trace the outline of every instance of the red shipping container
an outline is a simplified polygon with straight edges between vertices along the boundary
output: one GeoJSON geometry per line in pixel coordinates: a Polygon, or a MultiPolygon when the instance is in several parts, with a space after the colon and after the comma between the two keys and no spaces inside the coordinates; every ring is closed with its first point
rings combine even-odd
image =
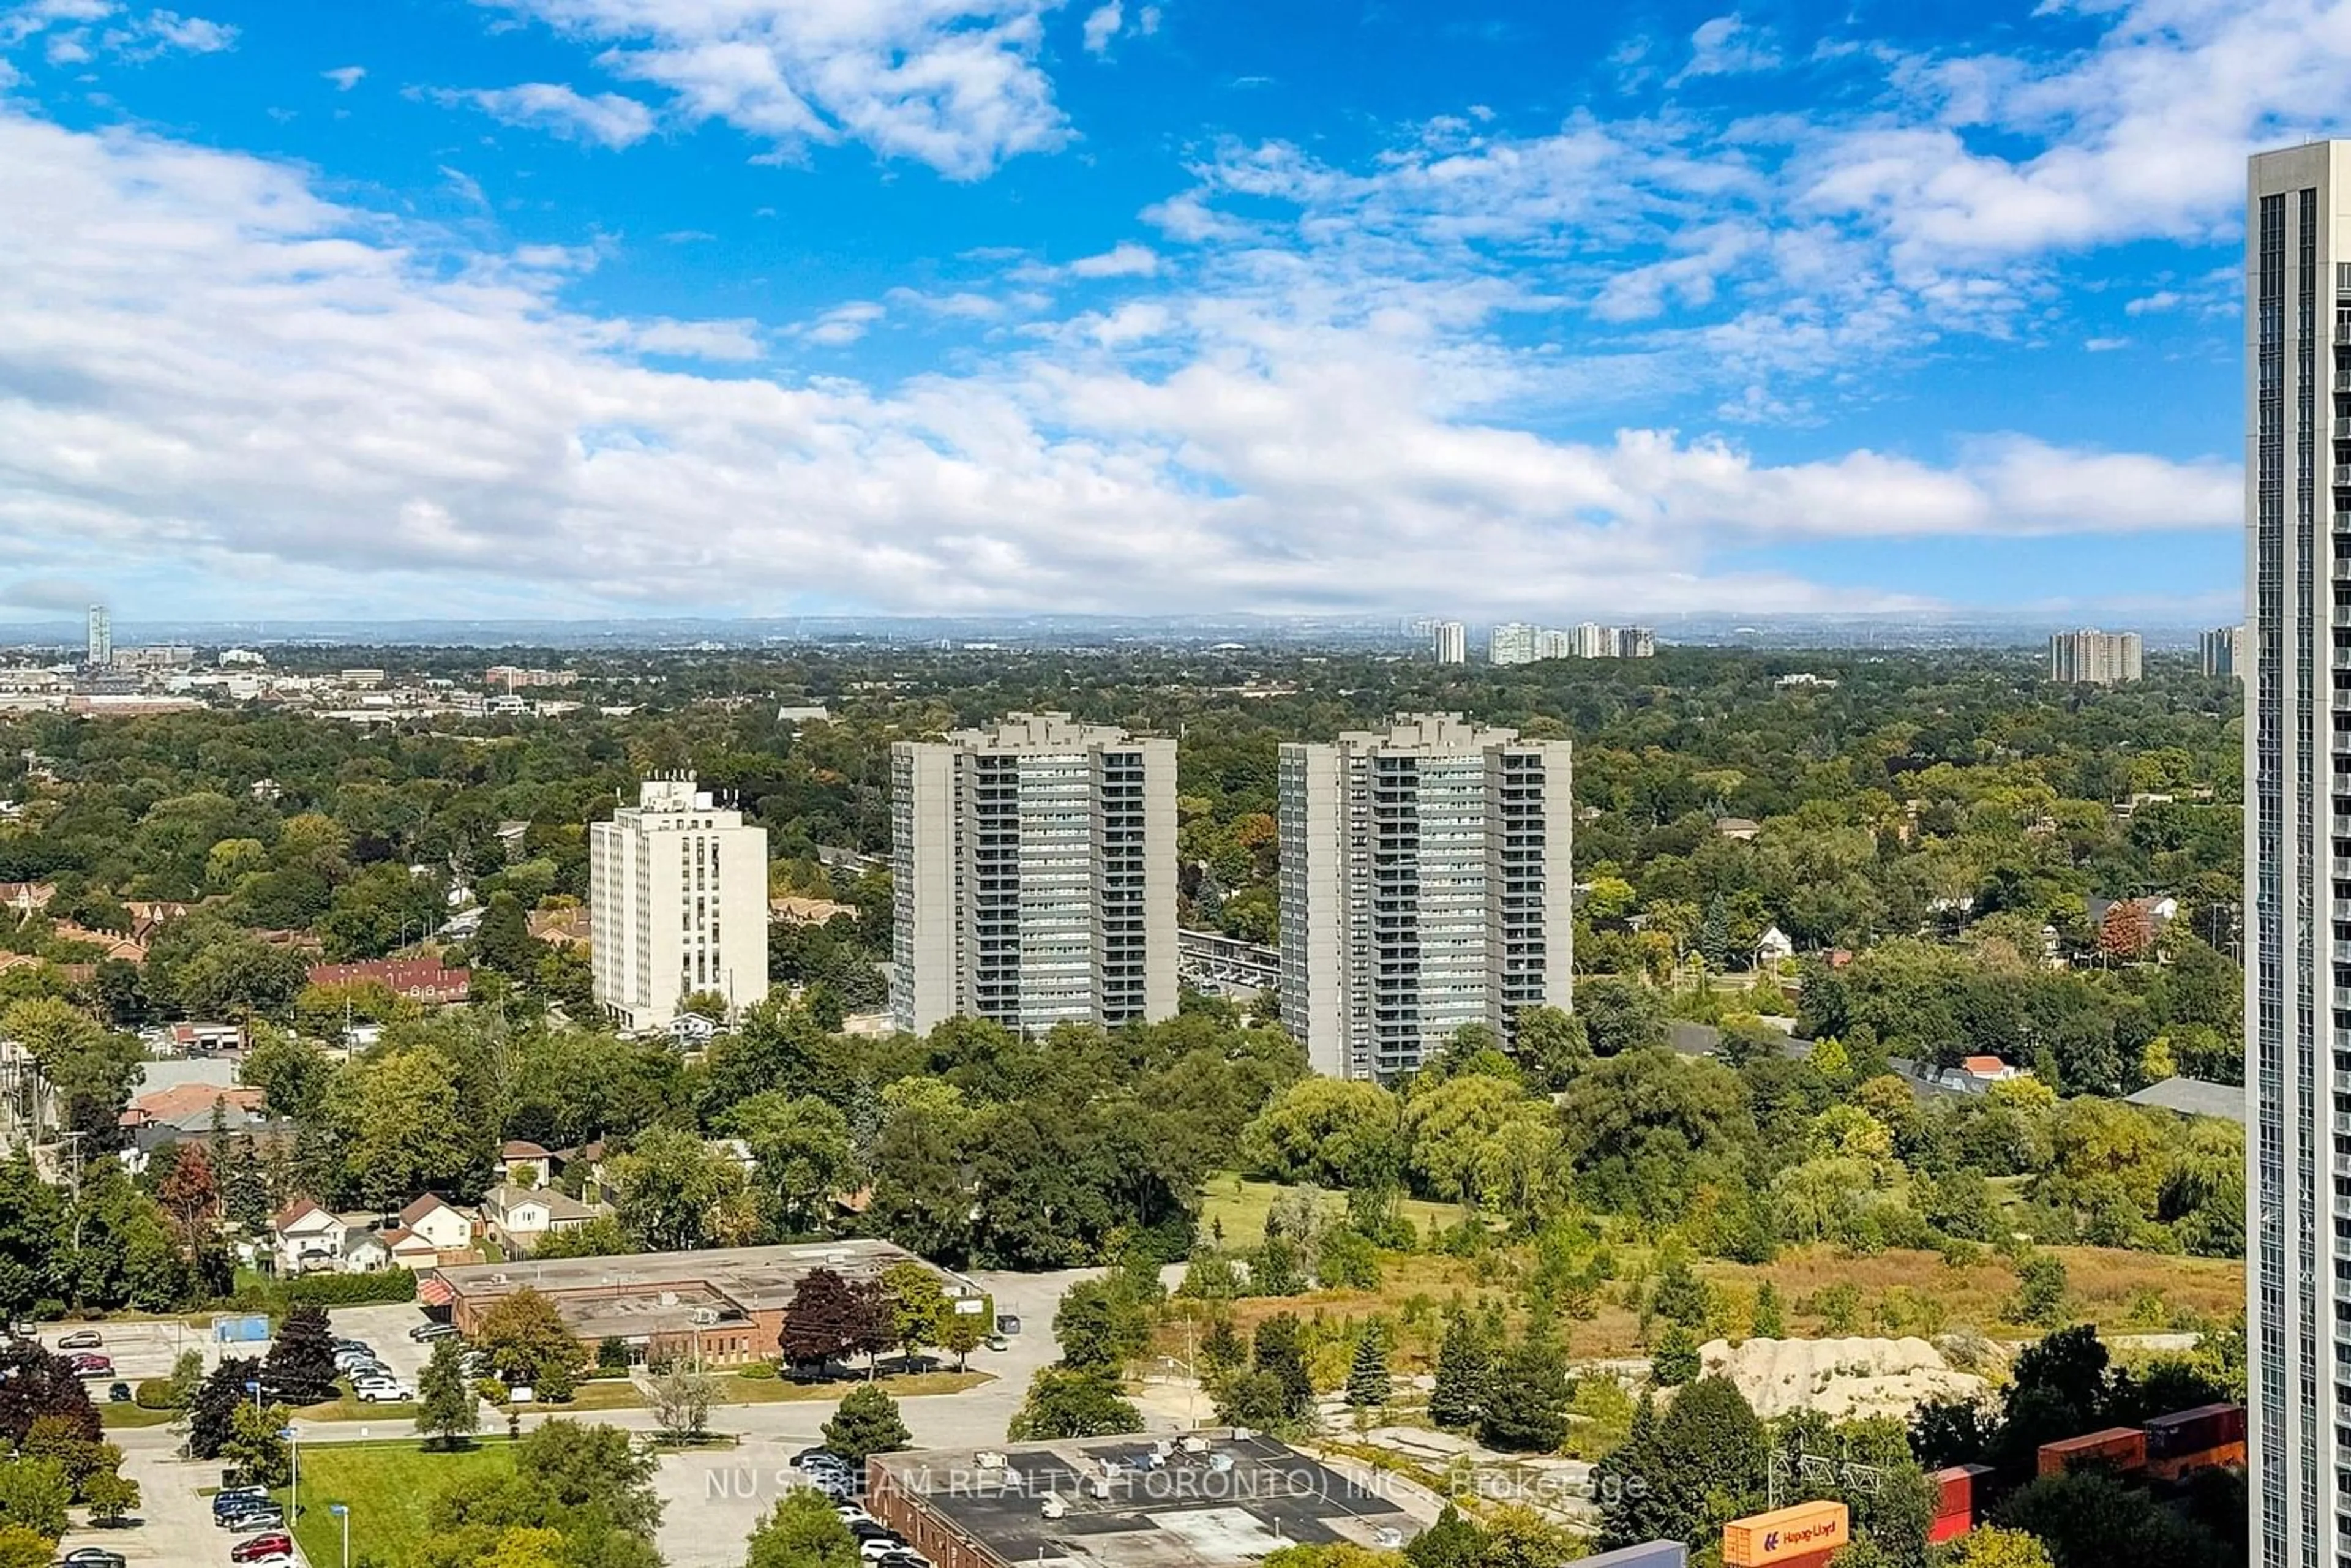
{"type": "Polygon", "coordinates": [[[2233,1403],[2216,1403],[2154,1418],[2146,1423],[2149,1460],[2175,1458],[2242,1442],[2246,1434],[2244,1408],[2233,1403]]]}
{"type": "Polygon", "coordinates": [[[2113,1427],[2044,1445],[2039,1449],[2037,1473],[2043,1477],[2065,1473],[2077,1466],[2096,1462],[2119,1471],[2131,1472],[2146,1469],[2147,1434],[2137,1427],[2113,1427]]]}
{"type": "Polygon", "coordinates": [[[1993,1474],[1991,1467],[1980,1465],[1959,1465],[1934,1472],[1930,1479],[1938,1490],[1937,1517],[1972,1512],[1980,1501],[1976,1490],[1982,1479],[1993,1474]]]}
{"type": "Polygon", "coordinates": [[[1956,1539],[1966,1534],[1972,1529],[1973,1516],[1971,1512],[1963,1511],[1938,1516],[1932,1521],[1927,1534],[1928,1543],[1938,1544],[1956,1539]]]}

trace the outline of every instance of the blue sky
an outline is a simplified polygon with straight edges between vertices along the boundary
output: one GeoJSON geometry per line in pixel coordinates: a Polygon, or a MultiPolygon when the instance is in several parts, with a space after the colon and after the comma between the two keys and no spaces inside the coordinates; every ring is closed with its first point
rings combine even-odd
{"type": "Polygon", "coordinates": [[[2338,129],[2351,102],[2351,4],[1587,5],[1049,0],[0,0],[0,612],[112,600],[122,617],[1370,609],[1500,617],[1955,606],[2168,621],[2232,619],[2240,593],[2240,211],[2246,152],[2338,129]]]}

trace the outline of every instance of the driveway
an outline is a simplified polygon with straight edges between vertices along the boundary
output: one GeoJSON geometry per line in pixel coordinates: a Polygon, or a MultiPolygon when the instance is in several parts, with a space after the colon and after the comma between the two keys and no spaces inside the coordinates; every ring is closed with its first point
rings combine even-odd
{"type": "Polygon", "coordinates": [[[220,1485],[220,1466],[187,1462],[175,1458],[177,1437],[165,1427],[109,1432],[107,1437],[124,1449],[122,1474],[138,1481],[142,1494],[136,1524],[114,1530],[70,1529],[60,1542],[60,1552],[82,1546],[97,1546],[121,1553],[128,1563],[166,1565],[170,1568],[208,1568],[225,1562],[230,1535],[214,1525],[209,1504],[199,1490],[220,1485]]]}

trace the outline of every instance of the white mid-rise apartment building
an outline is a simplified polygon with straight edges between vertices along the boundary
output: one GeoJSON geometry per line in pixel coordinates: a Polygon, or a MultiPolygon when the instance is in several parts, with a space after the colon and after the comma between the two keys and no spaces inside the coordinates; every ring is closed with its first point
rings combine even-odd
{"type": "Polygon", "coordinates": [[[1541,641],[1544,634],[1541,628],[1523,622],[1504,622],[1491,627],[1489,639],[1489,662],[1495,666],[1510,666],[1531,663],[1541,657],[1541,641]]]}
{"type": "Polygon", "coordinates": [[[1441,664],[1462,664],[1468,662],[1468,636],[1466,624],[1459,622],[1437,622],[1431,628],[1432,650],[1436,662],[1441,664]]]}
{"type": "Polygon", "coordinates": [[[1013,714],[989,728],[954,732],[939,742],[899,742],[893,746],[893,967],[890,1007],[896,1028],[919,1033],[955,1015],[982,1018],[1032,1034],[1067,1021],[1115,1025],[1168,1019],[1177,1011],[1176,742],[1135,737],[1116,727],[1079,724],[1064,714],[1013,714]]]}
{"type": "Polygon", "coordinates": [[[1450,714],[1399,717],[1386,731],[1348,732],[1331,744],[1284,743],[1279,756],[1280,1002],[1285,1027],[1304,1044],[1312,1068],[1333,1077],[1385,1078],[1415,1068],[1464,1023],[1485,1023],[1507,1042],[1522,1006],[1570,1007],[1572,981],[1572,758],[1569,742],[1521,739],[1513,729],[1478,727],[1450,714]]]}
{"type": "Polygon", "coordinates": [[[697,992],[716,992],[736,1011],[762,998],[768,990],[768,864],[766,831],[744,823],[740,811],[721,807],[688,776],[651,779],[641,785],[640,802],[590,828],[590,890],[595,996],[620,1023],[632,1029],[664,1028],[674,1019],[684,998],[697,992]]]}

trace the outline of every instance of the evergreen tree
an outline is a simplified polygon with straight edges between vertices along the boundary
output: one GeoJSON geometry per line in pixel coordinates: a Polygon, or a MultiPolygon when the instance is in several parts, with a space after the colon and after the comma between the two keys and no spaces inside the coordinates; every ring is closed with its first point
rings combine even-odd
{"type": "Polygon", "coordinates": [[[1753,1310],[1750,1329],[1752,1337],[1778,1340],[1786,1337],[1786,1327],[1781,1297],[1772,1282],[1767,1280],[1759,1286],[1753,1310]]]}
{"type": "Polygon", "coordinates": [[[1248,1348],[1236,1329],[1229,1316],[1220,1314],[1213,1322],[1198,1346],[1198,1358],[1204,1370],[1211,1376],[1230,1372],[1241,1366],[1247,1359],[1248,1348]]]}
{"type": "Polygon", "coordinates": [[[1566,1409],[1573,1391],[1559,1348],[1548,1333],[1531,1333],[1498,1360],[1487,1381],[1477,1427],[1480,1440],[1489,1447],[1512,1451],[1551,1452],[1564,1441],[1567,1431],[1566,1409]]]}
{"type": "Polygon", "coordinates": [[[1392,1395],[1386,1338],[1383,1326],[1376,1320],[1367,1324],[1358,1338],[1346,1385],[1347,1405],[1362,1411],[1385,1407],[1392,1395]]]}
{"type": "Polygon", "coordinates": [[[1696,937],[1695,945],[1709,970],[1720,972],[1728,969],[1730,958],[1730,937],[1727,907],[1721,895],[1718,894],[1708,904],[1696,937]]]}
{"type": "Polygon", "coordinates": [[[900,1414],[896,1400],[870,1383],[854,1388],[841,1399],[833,1417],[822,1425],[825,1447],[858,1467],[872,1453],[902,1450],[909,1446],[911,1437],[900,1414]]]}
{"type": "Polygon", "coordinates": [[[1718,1375],[1702,1378],[1681,1390],[1661,1416],[1645,1398],[1626,1442],[1595,1467],[1593,1480],[1603,1500],[1600,1547],[1604,1550],[1665,1539],[1698,1542],[1718,1535],[1724,1522],[1755,1510],[1764,1496],[1768,1458],[1767,1433],[1750,1406],[1728,1379],[1718,1375]]]}
{"type": "Polygon", "coordinates": [[[1690,1330],[1677,1323],[1668,1326],[1652,1354],[1652,1380],[1660,1387],[1679,1387],[1695,1380],[1700,1372],[1701,1363],[1698,1343],[1690,1330]]]}
{"type": "Polygon", "coordinates": [[[1438,1520],[1405,1546],[1404,1556],[1410,1568],[1486,1568],[1488,1547],[1486,1532],[1462,1515],[1450,1500],[1442,1508],[1438,1520]]]}
{"type": "Polygon", "coordinates": [[[1439,1351],[1428,1412],[1433,1424],[1448,1430],[1465,1430],[1477,1424],[1482,1406],[1490,1362],[1487,1341],[1475,1323],[1466,1315],[1457,1312],[1448,1321],[1439,1351]]]}
{"type": "Polygon", "coordinates": [[[1698,1280],[1685,1259],[1676,1254],[1667,1259],[1657,1276],[1651,1301],[1653,1314],[1668,1322],[1692,1329],[1702,1327],[1708,1320],[1709,1303],[1706,1285],[1698,1280]]]}

